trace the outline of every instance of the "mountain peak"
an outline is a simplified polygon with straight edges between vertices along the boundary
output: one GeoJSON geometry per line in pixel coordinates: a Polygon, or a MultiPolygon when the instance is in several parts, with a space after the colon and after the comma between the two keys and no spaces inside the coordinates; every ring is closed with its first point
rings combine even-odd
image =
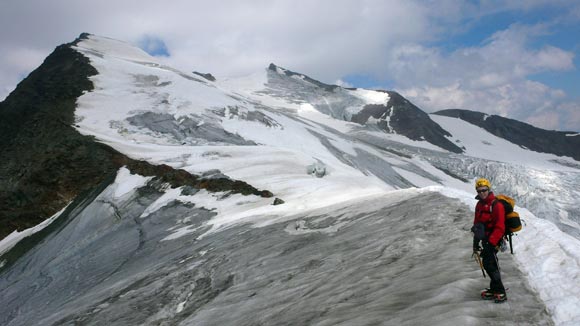
{"type": "Polygon", "coordinates": [[[331,92],[341,87],[337,85],[332,85],[323,83],[308,76],[303,74],[292,71],[276,65],[277,64],[271,63],[268,68],[268,71],[274,72],[282,76],[290,77],[295,79],[302,80],[325,90],[331,92]]]}
{"type": "Polygon", "coordinates": [[[269,68],[268,66],[268,70],[274,71],[278,71],[278,67],[279,68],[276,64],[272,63],[270,63],[269,68]]]}
{"type": "Polygon", "coordinates": [[[268,83],[269,91],[278,97],[282,97],[295,102],[309,103],[317,110],[334,118],[353,122],[363,125],[375,125],[384,132],[404,135],[410,139],[419,141],[423,140],[455,153],[461,153],[463,150],[445,138],[451,135],[431,120],[428,115],[397,92],[382,90],[352,89],[346,89],[336,85],[330,85],[322,83],[303,74],[291,71],[271,63],[268,68],[268,83]]]}
{"type": "Polygon", "coordinates": [[[99,56],[107,55],[124,59],[142,62],[148,62],[155,61],[155,58],[151,56],[143,50],[136,46],[127,42],[88,33],[83,33],[71,44],[81,49],[101,54],[99,56]]]}

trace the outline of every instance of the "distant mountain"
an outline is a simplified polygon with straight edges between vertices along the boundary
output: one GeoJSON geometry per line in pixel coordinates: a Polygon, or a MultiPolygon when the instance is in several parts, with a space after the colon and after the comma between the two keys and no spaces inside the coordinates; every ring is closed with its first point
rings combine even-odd
{"type": "Polygon", "coordinates": [[[561,156],[568,156],[580,161],[580,134],[575,132],[568,132],[544,130],[516,120],[494,115],[488,115],[483,113],[466,110],[454,109],[444,110],[433,113],[439,115],[457,118],[461,119],[486,130],[490,133],[533,151],[554,154],[561,156]]]}
{"type": "Polygon", "coordinates": [[[268,69],[268,81],[267,85],[276,95],[289,98],[295,101],[312,103],[316,109],[335,118],[358,123],[362,125],[374,125],[385,132],[399,134],[407,137],[412,140],[423,140],[454,153],[461,153],[463,150],[445,138],[451,135],[428,117],[430,116],[395,91],[368,91],[366,92],[384,93],[386,101],[369,101],[357,94],[357,89],[346,89],[336,85],[325,84],[306,75],[291,71],[271,63],[268,69]]]}

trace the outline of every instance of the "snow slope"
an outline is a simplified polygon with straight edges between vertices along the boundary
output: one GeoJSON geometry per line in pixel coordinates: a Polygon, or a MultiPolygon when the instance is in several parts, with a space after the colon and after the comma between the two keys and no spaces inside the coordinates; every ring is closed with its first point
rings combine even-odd
{"type": "Polygon", "coordinates": [[[553,170],[578,172],[578,165],[580,164],[571,158],[565,157],[559,157],[552,154],[540,153],[528,150],[489,133],[482,128],[478,127],[458,118],[454,118],[432,114],[431,118],[446,130],[452,134],[451,140],[465,148],[465,154],[472,157],[504,162],[519,165],[525,165],[532,168],[553,170]],[[567,166],[558,162],[566,162],[577,167],[567,166]]]}
{"type": "MultiPolygon", "coordinates": [[[[580,233],[578,209],[574,207],[580,185],[578,163],[570,159],[528,151],[457,119],[438,116],[430,117],[453,135],[452,141],[466,148],[465,155],[451,154],[433,145],[337,119],[314,108],[333,99],[311,97],[315,102],[296,102],[291,93],[268,89],[266,71],[247,78],[211,81],[165,66],[136,48],[118,41],[92,36],[74,48],[88,57],[100,74],[92,77],[96,90],[79,97],[76,115],[77,129],[133,158],[183,169],[195,174],[220,173],[270,191],[286,203],[273,207],[272,199],[201,191],[190,195],[180,188],[154,187],[146,179],[121,169],[115,182],[85,206],[68,210],[59,217],[72,221],[0,275],[0,290],[3,294],[0,324],[12,325],[87,322],[110,324],[205,324],[236,325],[289,323],[318,325],[459,324],[514,323],[580,325],[580,282],[569,282],[580,278],[580,233]],[[499,255],[506,285],[512,289],[507,306],[479,302],[478,291],[487,285],[472,259],[469,229],[475,204],[472,182],[478,176],[489,177],[497,190],[515,195],[526,226],[514,242],[516,255],[499,255]],[[323,178],[312,175],[313,166],[325,171],[323,178]]],[[[388,95],[372,90],[340,90],[357,98],[343,112],[354,113],[361,104],[388,102],[388,95]]]]}
{"type": "MultiPolygon", "coordinates": [[[[207,234],[211,227],[207,223],[222,213],[177,200],[146,214],[142,214],[173,191],[156,192],[150,184],[118,196],[119,190],[130,175],[120,170],[117,180],[94,198],[84,198],[88,205],[65,213],[66,223],[1,275],[2,301],[0,323],[4,325],[100,324],[113,325],[274,325],[287,324],[310,325],[415,325],[484,324],[488,323],[550,325],[551,321],[543,303],[530,287],[512,259],[502,259],[504,274],[513,300],[502,306],[480,301],[478,291],[486,285],[477,266],[470,256],[471,238],[464,224],[456,223],[470,214],[468,207],[430,190],[410,189],[352,199],[307,211],[302,210],[283,219],[274,211],[271,216],[255,215],[252,220],[267,222],[257,227],[238,224],[207,234]],[[179,238],[167,238],[171,231],[186,228],[179,238]]],[[[226,198],[221,201],[224,206],[236,207],[241,198],[226,198]]]]}

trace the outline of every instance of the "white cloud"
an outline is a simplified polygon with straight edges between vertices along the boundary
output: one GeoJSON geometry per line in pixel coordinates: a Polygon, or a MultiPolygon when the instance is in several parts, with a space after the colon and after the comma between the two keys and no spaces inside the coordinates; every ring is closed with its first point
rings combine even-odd
{"type": "Polygon", "coordinates": [[[438,48],[430,48],[417,44],[404,44],[394,48],[391,52],[386,65],[387,72],[397,81],[400,87],[433,86],[441,87],[459,82],[462,86],[476,89],[500,85],[525,78],[532,74],[545,71],[564,70],[574,69],[573,59],[575,54],[552,46],[547,46],[538,50],[527,48],[530,36],[539,34],[542,26],[531,26],[513,25],[508,29],[496,33],[480,46],[476,47],[461,48],[447,54],[442,53],[438,48]]]}
{"type": "MultiPolygon", "coordinates": [[[[566,71],[574,68],[574,53],[549,45],[531,48],[530,41],[549,34],[552,25],[545,23],[531,26],[515,24],[490,36],[483,44],[450,51],[433,46],[449,35],[459,35],[468,29],[471,22],[493,13],[509,11],[529,11],[548,6],[567,10],[567,20],[577,22],[580,5],[572,6],[567,1],[537,0],[523,3],[510,1],[486,1],[475,3],[457,0],[426,1],[366,0],[360,1],[338,0],[303,1],[277,0],[224,1],[176,0],[169,5],[163,2],[148,0],[104,0],[90,3],[62,0],[42,1],[22,0],[3,4],[0,13],[0,55],[0,100],[7,94],[7,90],[35,67],[59,44],[70,42],[83,31],[139,44],[148,35],[155,35],[155,46],[165,43],[170,56],[162,59],[168,64],[187,71],[206,71],[218,76],[238,76],[252,73],[265,68],[272,62],[328,83],[353,75],[371,75],[378,80],[388,80],[406,95],[410,96],[428,112],[449,105],[486,111],[499,111],[486,106],[495,102],[514,103],[528,96],[516,92],[529,90],[525,82],[531,74],[547,71],[566,71]]],[[[526,117],[523,107],[512,112],[507,105],[500,105],[502,112],[514,117],[526,117]]],[[[525,102],[536,109],[544,106],[543,100],[537,103],[525,102]]],[[[553,90],[544,90],[549,99],[554,99],[553,90]]]]}
{"type": "Polygon", "coordinates": [[[561,103],[553,107],[546,108],[533,113],[526,119],[526,122],[545,129],[569,131],[579,131],[580,121],[580,101],[572,101],[561,103]]]}
{"type": "Polygon", "coordinates": [[[338,80],[337,80],[332,84],[337,85],[346,88],[352,88],[355,86],[347,82],[340,79],[338,80]]]}
{"type": "Polygon", "coordinates": [[[164,42],[159,38],[154,36],[146,35],[139,40],[138,45],[139,47],[148,53],[155,56],[162,56],[169,57],[170,55],[166,46],[164,42]]]}
{"type": "Polygon", "coordinates": [[[565,115],[560,119],[563,120],[562,126],[564,130],[569,131],[577,131],[579,130],[578,126],[580,126],[580,100],[575,102],[565,103],[561,105],[561,110],[565,112],[565,115]]]}
{"type": "MultiPolygon", "coordinates": [[[[392,44],[409,39],[420,41],[431,37],[427,9],[419,2],[412,1],[378,0],[354,1],[345,0],[295,1],[267,1],[263,0],[243,1],[228,0],[220,1],[172,1],[171,5],[157,1],[103,0],[89,4],[59,0],[31,4],[29,0],[12,2],[0,11],[0,23],[6,26],[21,26],[20,22],[27,21],[27,25],[20,29],[0,28],[0,51],[7,45],[28,47],[32,44],[44,50],[44,56],[48,55],[56,45],[71,41],[83,31],[127,41],[137,44],[147,35],[154,35],[165,43],[171,55],[166,62],[180,69],[206,71],[219,75],[242,75],[265,69],[270,61],[328,82],[359,71],[371,72],[392,44]]],[[[8,72],[2,64],[0,74],[5,77],[8,72]]],[[[41,64],[37,59],[32,66],[41,64]]]]}
{"type": "Polygon", "coordinates": [[[541,128],[548,130],[557,130],[560,125],[559,114],[555,112],[543,112],[543,113],[531,116],[527,120],[528,123],[541,128]]]}
{"type": "Polygon", "coordinates": [[[33,48],[20,47],[2,46],[0,49],[0,101],[12,91],[18,83],[32,71],[37,65],[41,63],[46,56],[46,54],[41,50],[33,48]]]}
{"type": "MultiPolygon", "coordinates": [[[[436,48],[429,48],[419,45],[403,45],[393,51],[387,68],[398,86],[398,91],[426,111],[433,111],[452,108],[467,109],[505,116],[532,123],[538,126],[556,129],[566,123],[562,118],[570,115],[562,110],[566,95],[563,91],[551,88],[544,84],[529,80],[533,74],[548,71],[565,71],[574,69],[574,53],[551,46],[545,46],[539,49],[531,48],[529,44],[533,37],[547,33],[546,27],[542,25],[527,26],[516,24],[505,30],[497,32],[479,46],[458,49],[450,53],[444,53],[436,48]]],[[[579,130],[580,124],[576,124],[572,129],[579,130]]]]}

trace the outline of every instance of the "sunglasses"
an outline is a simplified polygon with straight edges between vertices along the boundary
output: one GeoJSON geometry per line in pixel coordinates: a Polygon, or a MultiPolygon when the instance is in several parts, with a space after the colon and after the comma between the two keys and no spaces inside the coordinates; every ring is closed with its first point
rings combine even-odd
{"type": "Polygon", "coordinates": [[[479,193],[483,193],[489,191],[489,189],[477,189],[476,192],[479,193]]]}

